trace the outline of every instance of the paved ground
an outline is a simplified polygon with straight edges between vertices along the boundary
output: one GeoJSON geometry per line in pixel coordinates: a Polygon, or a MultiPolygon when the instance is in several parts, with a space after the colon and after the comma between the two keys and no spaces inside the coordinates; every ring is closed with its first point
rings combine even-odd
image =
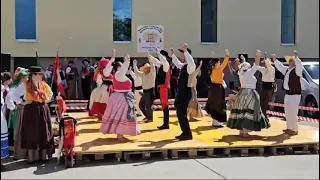
{"type": "Polygon", "coordinates": [[[1,173],[1,179],[87,179],[174,179],[319,179],[319,155],[296,155],[294,156],[282,156],[260,157],[219,158],[171,160],[167,161],[149,161],[133,163],[108,163],[104,161],[97,161],[71,169],[65,169],[63,165],[56,167],[54,160],[45,165],[39,164],[31,167],[25,162],[17,162],[8,165],[9,171],[1,173]]]}

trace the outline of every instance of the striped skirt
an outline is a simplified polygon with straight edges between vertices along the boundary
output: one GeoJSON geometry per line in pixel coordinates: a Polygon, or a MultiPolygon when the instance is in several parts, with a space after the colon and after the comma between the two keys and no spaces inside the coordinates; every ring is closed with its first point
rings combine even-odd
{"type": "Polygon", "coordinates": [[[241,89],[238,94],[237,94],[234,102],[232,106],[231,112],[227,123],[227,127],[240,130],[242,129],[246,129],[254,131],[261,131],[261,129],[266,129],[270,127],[269,121],[268,120],[264,115],[262,112],[260,105],[260,100],[259,95],[256,90],[252,89],[241,89]]]}
{"type": "Polygon", "coordinates": [[[1,112],[1,159],[3,159],[9,156],[9,146],[8,133],[7,122],[5,116],[3,114],[2,110],[0,110],[1,112]]]}

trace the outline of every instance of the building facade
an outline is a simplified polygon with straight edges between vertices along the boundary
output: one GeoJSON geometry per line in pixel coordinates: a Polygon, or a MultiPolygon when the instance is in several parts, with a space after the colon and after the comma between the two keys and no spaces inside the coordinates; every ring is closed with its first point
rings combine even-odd
{"type": "Polygon", "coordinates": [[[137,26],[142,25],[162,25],[164,29],[164,47],[167,51],[171,46],[178,50],[184,42],[188,43],[193,55],[198,58],[210,58],[210,50],[214,50],[217,56],[224,57],[224,49],[228,48],[234,58],[239,53],[248,53],[249,57],[253,57],[257,48],[270,53],[275,53],[280,57],[290,54],[293,49],[297,50],[302,58],[319,58],[319,0],[1,0],[1,53],[10,54],[14,58],[34,58],[36,48],[42,60],[54,58],[58,47],[60,56],[69,58],[80,57],[94,57],[111,56],[111,48],[116,48],[119,56],[129,54],[133,57],[142,57],[146,55],[137,52],[137,26]]]}

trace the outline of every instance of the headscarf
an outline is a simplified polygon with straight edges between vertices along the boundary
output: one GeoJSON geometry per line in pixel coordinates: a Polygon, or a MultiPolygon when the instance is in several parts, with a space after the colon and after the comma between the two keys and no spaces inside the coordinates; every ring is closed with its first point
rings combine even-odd
{"type": "Polygon", "coordinates": [[[19,85],[20,82],[24,77],[29,76],[29,72],[25,71],[27,70],[23,70],[19,72],[14,80],[12,84],[13,87],[19,85]]]}

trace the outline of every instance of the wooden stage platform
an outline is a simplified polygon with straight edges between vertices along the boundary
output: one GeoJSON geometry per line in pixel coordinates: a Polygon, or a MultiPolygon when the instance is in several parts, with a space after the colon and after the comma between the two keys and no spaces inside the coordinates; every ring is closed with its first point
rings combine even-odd
{"type": "Polygon", "coordinates": [[[285,127],[285,122],[271,118],[271,128],[257,132],[251,132],[252,137],[243,138],[239,136],[237,130],[232,130],[226,127],[218,129],[213,129],[211,125],[212,121],[209,116],[203,117],[194,122],[189,122],[195,139],[186,141],[179,141],[175,140],[175,136],[180,135],[181,131],[174,111],[170,112],[170,130],[158,130],[156,127],[162,124],[162,111],[154,111],[154,122],[150,123],[142,123],[142,117],[139,117],[139,126],[142,132],[139,136],[127,136],[132,141],[125,143],[118,143],[116,140],[116,135],[104,135],[99,132],[100,124],[96,119],[87,117],[87,113],[67,113],[71,116],[78,119],[76,145],[77,160],[82,160],[83,156],[88,155],[93,155],[95,159],[104,159],[107,155],[111,155],[117,158],[118,160],[123,159],[129,162],[132,155],[140,155],[144,160],[155,154],[161,155],[163,159],[170,158],[177,158],[181,155],[186,155],[191,158],[202,156],[212,157],[213,156],[229,156],[235,153],[242,156],[247,156],[252,154],[261,155],[274,155],[282,153],[318,153],[319,141],[319,132],[317,128],[299,125],[299,135],[293,136],[286,136],[282,131],[285,127]]]}

